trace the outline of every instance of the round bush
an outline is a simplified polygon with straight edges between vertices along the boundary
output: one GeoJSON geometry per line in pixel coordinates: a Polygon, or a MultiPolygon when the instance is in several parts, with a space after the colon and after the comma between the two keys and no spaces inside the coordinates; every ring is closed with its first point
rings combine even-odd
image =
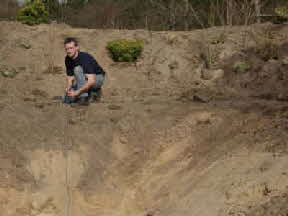
{"type": "Polygon", "coordinates": [[[142,41],[138,40],[118,39],[119,40],[115,40],[108,42],[107,47],[107,48],[110,52],[112,59],[116,62],[135,62],[140,55],[141,55],[144,45],[142,41]]]}
{"type": "Polygon", "coordinates": [[[33,1],[29,1],[25,3],[24,7],[20,9],[17,15],[17,20],[25,24],[32,25],[34,25],[42,23],[48,23],[49,15],[48,11],[43,2],[41,1],[43,0],[35,0],[33,1]]]}
{"type": "Polygon", "coordinates": [[[278,16],[285,17],[287,18],[288,16],[288,6],[280,6],[275,8],[275,12],[278,16]]]}

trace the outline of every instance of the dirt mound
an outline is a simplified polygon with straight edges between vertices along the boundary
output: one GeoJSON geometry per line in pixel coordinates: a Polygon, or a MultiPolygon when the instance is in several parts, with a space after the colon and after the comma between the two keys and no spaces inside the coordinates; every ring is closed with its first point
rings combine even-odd
{"type": "Polygon", "coordinates": [[[287,91],[285,87],[288,78],[285,74],[287,67],[287,30],[286,26],[264,24],[246,27],[214,28],[189,32],[161,32],[114,30],[73,29],[68,26],[57,24],[31,27],[12,22],[0,22],[0,65],[5,75],[12,71],[14,76],[0,76],[0,148],[0,197],[1,201],[0,210],[8,216],[113,215],[208,215],[250,215],[265,214],[269,215],[288,214],[285,205],[288,182],[287,173],[287,91]],[[85,108],[67,106],[52,99],[62,95],[65,83],[63,39],[69,35],[80,38],[81,50],[91,52],[107,72],[103,101],[85,108]],[[105,47],[107,42],[119,38],[144,39],[145,45],[142,57],[134,64],[112,62],[105,47]]]}

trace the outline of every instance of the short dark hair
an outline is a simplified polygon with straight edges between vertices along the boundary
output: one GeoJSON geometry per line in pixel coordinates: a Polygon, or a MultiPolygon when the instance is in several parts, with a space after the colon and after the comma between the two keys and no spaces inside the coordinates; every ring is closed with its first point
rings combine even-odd
{"type": "Polygon", "coordinates": [[[69,43],[74,42],[75,46],[78,46],[78,40],[76,38],[72,37],[67,37],[66,39],[65,37],[64,44],[65,45],[69,43]]]}

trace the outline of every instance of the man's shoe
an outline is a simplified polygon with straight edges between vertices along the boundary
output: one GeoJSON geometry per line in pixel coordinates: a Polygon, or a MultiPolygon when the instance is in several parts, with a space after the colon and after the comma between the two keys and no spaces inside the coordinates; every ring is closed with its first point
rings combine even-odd
{"type": "Polygon", "coordinates": [[[82,106],[88,106],[89,105],[89,101],[88,97],[80,97],[78,101],[78,104],[82,106]]]}
{"type": "Polygon", "coordinates": [[[76,99],[68,96],[68,95],[65,94],[62,100],[62,102],[67,104],[71,104],[76,102],[76,99]]]}
{"type": "Polygon", "coordinates": [[[90,101],[93,102],[100,102],[102,95],[102,89],[100,88],[98,89],[93,89],[91,92],[90,97],[90,101]]]}

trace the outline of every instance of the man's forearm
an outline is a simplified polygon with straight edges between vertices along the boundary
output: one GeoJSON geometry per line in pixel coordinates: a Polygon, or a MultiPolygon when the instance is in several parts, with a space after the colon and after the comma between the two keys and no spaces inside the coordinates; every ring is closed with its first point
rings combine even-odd
{"type": "Polygon", "coordinates": [[[72,88],[73,86],[73,82],[74,78],[72,77],[67,77],[67,81],[66,88],[68,90],[72,88]]]}
{"type": "Polygon", "coordinates": [[[77,90],[77,95],[81,95],[80,94],[88,91],[95,83],[96,79],[96,75],[94,74],[88,74],[86,75],[87,81],[81,88],[77,90]]]}
{"type": "Polygon", "coordinates": [[[85,84],[82,88],[78,89],[78,93],[81,94],[81,93],[86,92],[92,87],[94,83],[92,82],[89,82],[85,83],[85,84]]]}
{"type": "Polygon", "coordinates": [[[68,89],[68,90],[72,88],[72,86],[73,86],[71,82],[67,82],[66,89],[68,89]]]}

